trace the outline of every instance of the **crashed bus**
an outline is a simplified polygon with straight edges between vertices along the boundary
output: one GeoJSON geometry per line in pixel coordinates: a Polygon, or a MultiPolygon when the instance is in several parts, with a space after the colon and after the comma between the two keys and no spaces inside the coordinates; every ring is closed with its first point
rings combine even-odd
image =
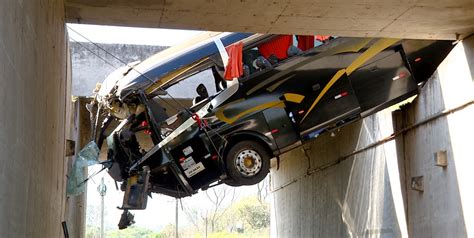
{"type": "Polygon", "coordinates": [[[414,96],[453,47],[452,41],[387,39],[383,38],[358,38],[280,35],[237,33],[204,33],[191,41],[165,50],[139,63],[132,63],[114,72],[103,82],[90,107],[94,129],[94,140],[100,148],[106,146],[107,158],[105,165],[111,177],[121,184],[121,189],[125,192],[122,210],[145,209],[148,194],[159,193],[178,198],[192,195],[199,190],[223,183],[233,186],[250,185],[260,182],[269,172],[270,160],[315,138],[324,133],[329,132],[414,96]],[[169,90],[174,86],[204,71],[208,72],[206,79],[208,84],[197,84],[195,99],[187,104],[173,97],[169,90]]]}

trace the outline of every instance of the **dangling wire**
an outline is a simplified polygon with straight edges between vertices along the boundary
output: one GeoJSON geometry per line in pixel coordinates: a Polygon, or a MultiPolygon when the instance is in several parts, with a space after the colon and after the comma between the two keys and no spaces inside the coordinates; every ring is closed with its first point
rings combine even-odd
{"type": "Polygon", "coordinates": [[[145,78],[149,80],[152,84],[157,84],[153,80],[139,71],[134,68],[133,66],[129,66],[126,62],[108,51],[99,45],[83,35],[72,28],[68,26],[67,27],[68,29],[74,32],[91,43],[98,48],[111,56],[122,63],[123,64],[130,67],[133,70],[145,78]]]}
{"type": "MultiPolygon", "coordinates": [[[[76,43],[85,49],[90,52],[103,61],[115,69],[118,69],[118,67],[117,67],[111,63],[107,60],[102,57],[97,53],[92,50],[79,42],[73,38],[71,36],[70,39],[75,43],[76,43]]],[[[157,96],[158,98],[166,104],[170,106],[172,108],[177,111],[179,111],[174,105],[170,103],[166,100],[158,95],[157,96]]],[[[169,93],[165,91],[170,97],[172,96],[168,94],[169,93]]],[[[91,43],[95,45],[93,42],[89,42],[91,43]]]]}
{"type": "Polygon", "coordinates": [[[103,61],[107,64],[115,69],[118,69],[118,67],[117,67],[111,63],[107,60],[102,57],[97,53],[90,49],[73,38],[71,37],[69,37],[73,42],[79,45],[88,51],[93,54],[97,57],[103,61]]]}
{"type": "Polygon", "coordinates": [[[99,170],[95,172],[91,175],[89,176],[76,186],[78,187],[87,182],[92,178],[100,173],[106,169],[110,169],[112,165],[111,160],[107,160],[102,162],[101,161],[102,168],[99,170]],[[109,166],[105,166],[109,163],[111,164],[109,166]]]}
{"type": "MultiPolygon", "coordinates": [[[[133,66],[128,65],[125,61],[116,56],[105,49],[82,34],[72,28],[68,26],[67,27],[67,28],[80,36],[95,46],[119,61],[126,66],[130,67],[130,69],[136,72],[143,77],[148,80],[153,84],[157,83],[152,79],[139,71],[133,66]]],[[[186,111],[186,112],[192,116],[192,113],[183,105],[177,100],[167,91],[162,89],[162,86],[158,86],[158,90],[164,91],[173,101],[186,111]]],[[[164,101],[158,94],[157,97],[161,98],[164,101]]]]}
{"type": "Polygon", "coordinates": [[[216,151],[217,155],[222,162],[223,160],[223,158],[214,142],[209,134],[208,128],[215,133],[225,141],[225,138],[224,138],[215,130],[209,127],[208,123],[207,122],[204,118],[200,118],[197,114],[193,114],[192,118],[195,120],[199,128],[203,130],[204,133],[208,139],[215,151],[216,151]]]}

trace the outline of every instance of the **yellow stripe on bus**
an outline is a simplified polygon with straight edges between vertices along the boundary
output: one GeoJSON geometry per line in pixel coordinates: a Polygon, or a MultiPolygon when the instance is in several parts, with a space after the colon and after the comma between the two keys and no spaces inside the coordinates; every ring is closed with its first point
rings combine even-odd
{"type": "Polygon", "coordinates": [[[286,101],[297,103],[301,103],[302,101],[305,97],[305,96],[299,94],[289,93],[285,93],[284,96],[286,101]]]}
{"type": "Polygon", "coordinates": [[[385,49],[398,42],[401,39],[386,38],[382,38],[377,41],[358,57],[346,68],[338,71],[336,73],[329,82],[323,89],[308,110],[302,119],[300,123],[302,123],[309,114],[320,100],[334,83],[343,76],[344,72],[348,76],[358,68],[379,53],[385,49]]]}
{"type": "Polygon", "coordinates": [[[241,112],[235,116],[230,118],[227,118],[224,114],[225,107],[220,109],[216,112],[216,117],[220,120],[225,122],[229,124],[231,124],[240,118],[244,116],[253,112],[263,110],[268,108],[277,107],[284,107],[284,102],[282,101],[271,101],[248,109],[242,112],[241,112]]]}

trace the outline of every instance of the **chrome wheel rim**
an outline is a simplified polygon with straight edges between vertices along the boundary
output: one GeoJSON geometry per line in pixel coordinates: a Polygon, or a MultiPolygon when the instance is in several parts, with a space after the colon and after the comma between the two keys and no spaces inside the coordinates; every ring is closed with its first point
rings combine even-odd
{"type": "Polygon", "coordinates": [[[237,156],[237,159],[235,160],[235,164],[238,170],[242,175],[246,177],[250,177],[255,175],[261,170],[262,166],[262,160],[260,155],[255,150],[247,149],[249,150],[244,150],[240,152],[237,156]]]}

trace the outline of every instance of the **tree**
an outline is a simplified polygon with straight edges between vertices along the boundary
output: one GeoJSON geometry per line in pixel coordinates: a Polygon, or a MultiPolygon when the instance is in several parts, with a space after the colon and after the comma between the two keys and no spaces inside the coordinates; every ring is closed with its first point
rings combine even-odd
{"type": "MultiPolygon", "coordinates": [[[[211,226],[211,232],[215,231],[217,221],[224,215],[230,206],[223,207],[223,203],[228,197],[231,204],[234,202],[236,196],[235,189],[227,186],[221,186],[217,187],[213,187],[210,192],[206,189],[206,195],[209,200],[212,204],[212,207],[208,213],[207,211],[205,219],[208,220],[211,226]]],[[[207,226],[206,229],[207,231],[207,226]]]]}
{"type": "Polygon", "coordinates": [[[94,226],[98,224],[100,224],[100,207],[97,205],[88,204],[87,206],[86,223],[87,226],[94,226]]]}
{"type": "Polygon", "coordinates": [[[196,231],[196,233],[203,233],[205,234],[217,231],[226,226],[224,224],[220,224],[221,219],[227,212],[230,206],[234,201],[236,197],[236,193],[235,188],[224,185],[220,185],[222,186],[213,187],[207,190],[202,194],[205,195],[205,202],[198,207],[193,203],[187,203],[183,210],[184,210],[188,220],[192,224],[196,231]]]}
{"type": "Polygon", "coordinates": [[[201,211],[199,210],[195,207],[187,205],[183,207],[183,210],[186,215],[187,219],[193,226],[198,233],[201,232],[201,211]]]}
{"type": "Polygon", "coordinates": [[[175,236],[175,224],[170,224],[172,223],[168,224],[164,227],[162,229],[160,232],[162,236],[160,237],[165,238],[174,238],[175,236]]]}
{"type": "Polygon", "coordinates": [[[271,176],[267,176],[267,178],[263,180],[255,186],[257,186],[257,194],[258,200],[262,203],[265,201],[269,194],[269,177],[271,176]]]}
{"type": "Polygon", "coordinates": [[[270,218],[269,207],[268,203],[263,202],[263,203],[259,201],[257,197],[248,197],[239,201],[236,205],[238,213],[240,218],[246,222],[251,228],[251,229],[256,230],[268,227],[270,223],[270,218]]]}
{"type": "Polygon", "coordinates": [[[99,238],[100,236],[100,228],[96,226],[89,226],[89,224],[86,228],[86,238],[99,238]]]}

